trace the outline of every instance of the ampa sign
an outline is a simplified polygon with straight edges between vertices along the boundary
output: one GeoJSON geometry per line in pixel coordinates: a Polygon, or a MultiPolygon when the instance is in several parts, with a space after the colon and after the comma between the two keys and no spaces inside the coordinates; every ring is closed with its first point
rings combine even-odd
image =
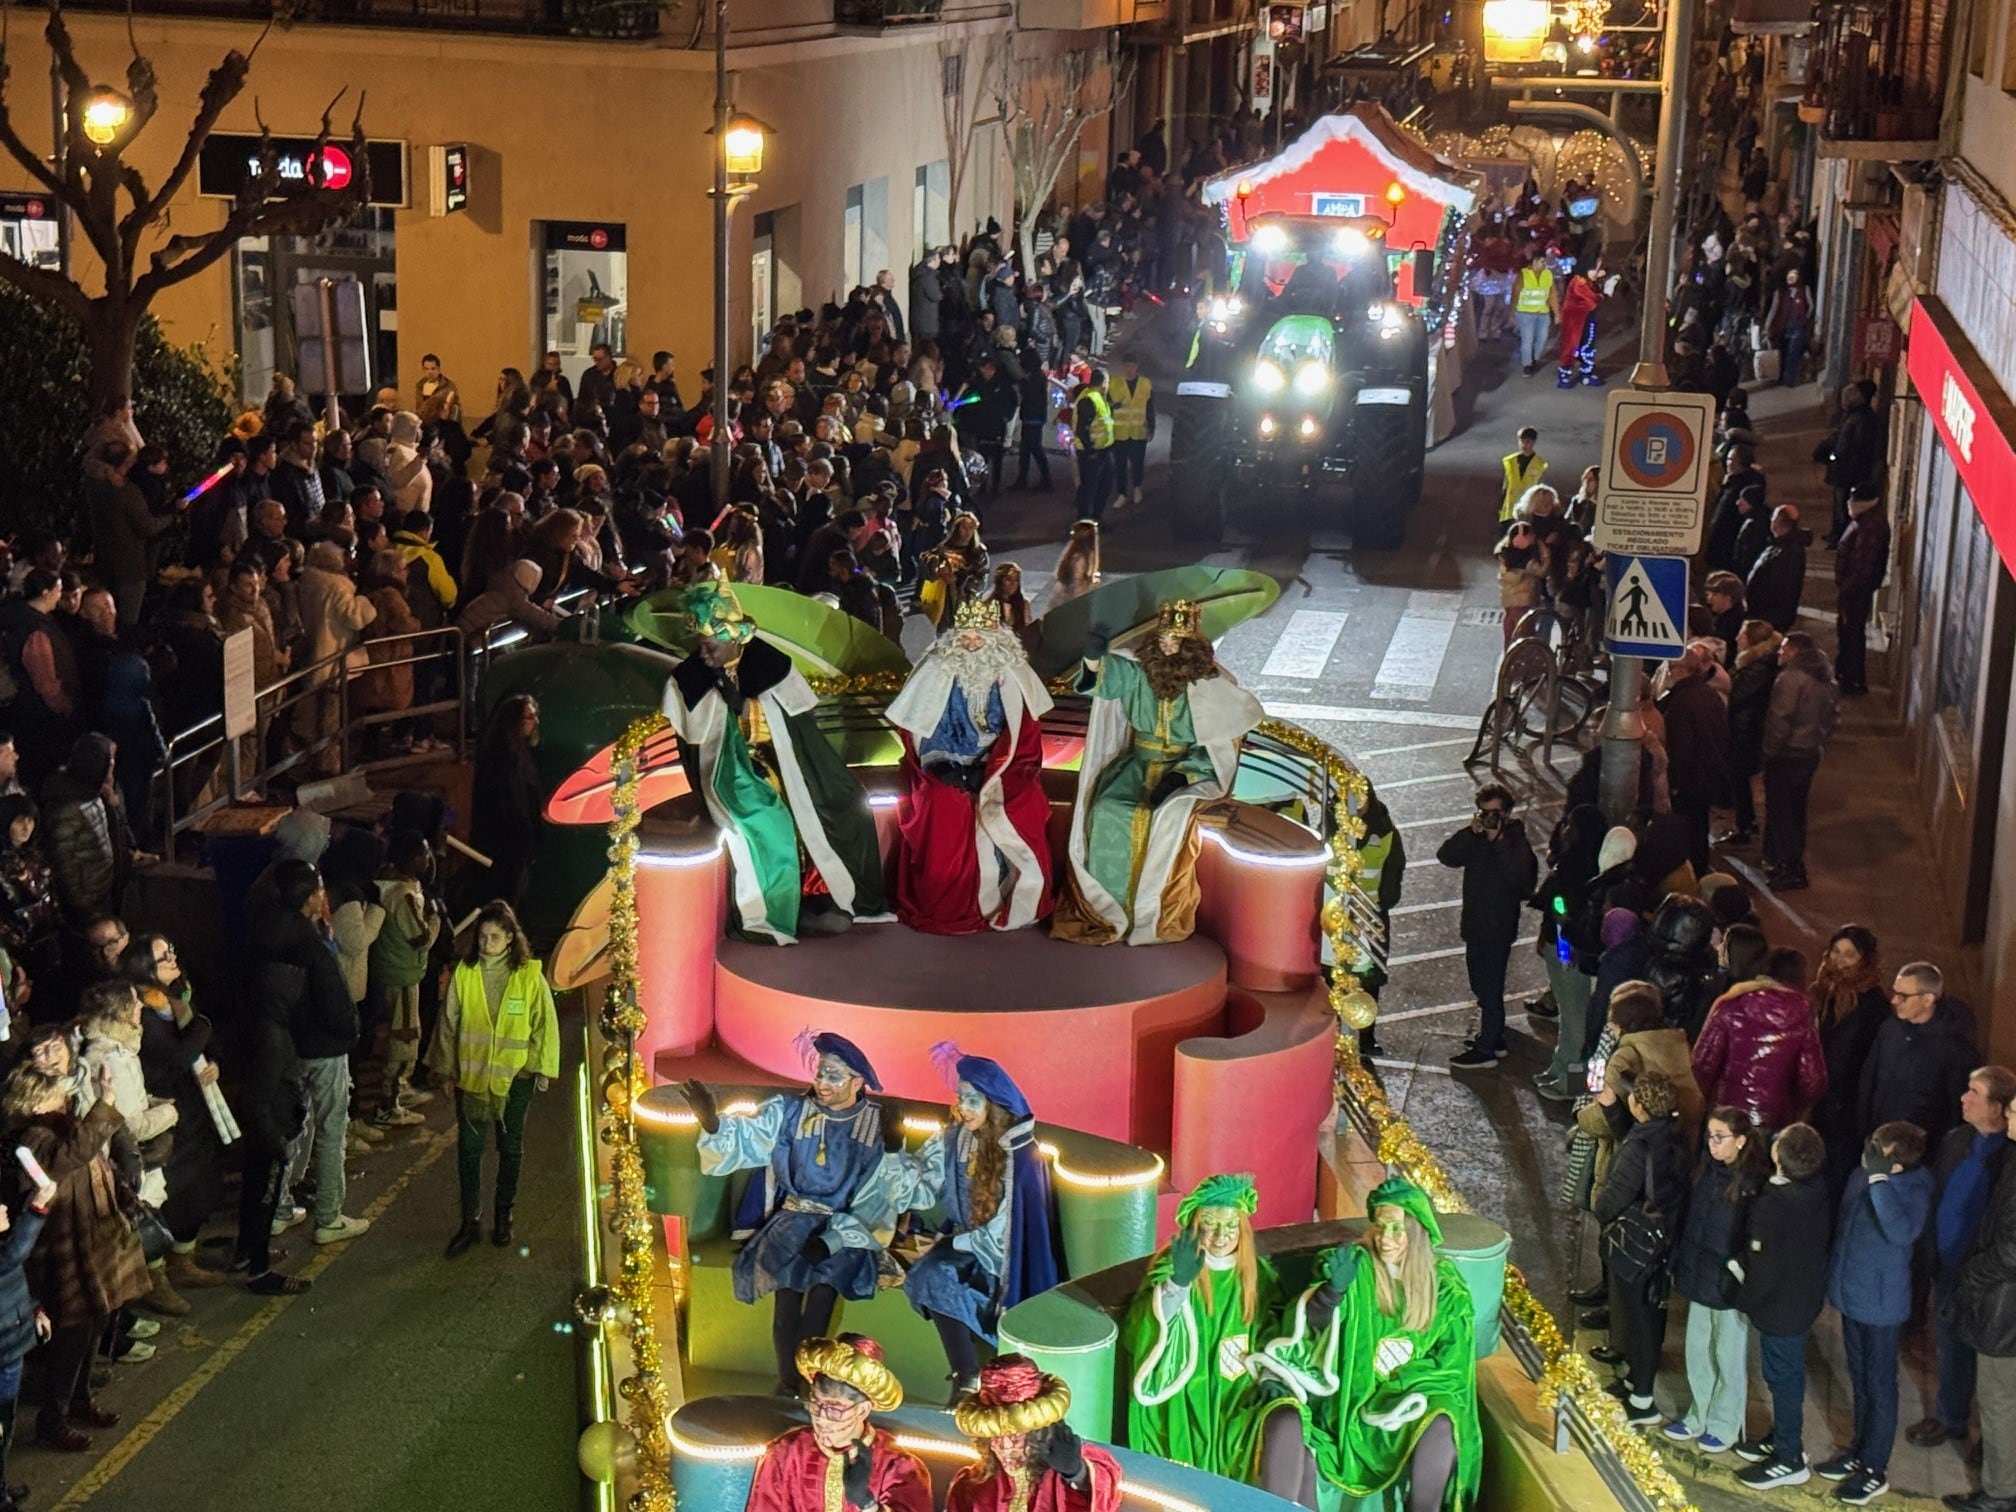
{"type": "Polygon", "coordinates": [[[1926,410],[2004,563],[2016,565],[2016,448],[2009,437],[2016,426],[2016,409],[1941,301],[1923,298],[1915,300],[1906,349],[1907,370],[1926,406],[1926,410]]]}

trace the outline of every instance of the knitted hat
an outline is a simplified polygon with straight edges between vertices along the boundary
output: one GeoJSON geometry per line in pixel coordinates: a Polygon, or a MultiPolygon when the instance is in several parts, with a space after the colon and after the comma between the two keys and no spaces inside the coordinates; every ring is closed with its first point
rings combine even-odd
{"type": "Polygon", "coordinates": [[[889,1412],[902,1404],[904,1389],[895,1374],[886,1366],[881,1345],[860,1334],[847,1333],[835,1338],[816,1337],[799,1345],[794,1362],[801,1376],[813,1384],[822,1376],[837,1381],[861,1393],[876,1411],[889,1412]]]}
{"type": "Polygon", "coordinates": [[[1638,916],[1627,908],[1612,908],[1605,913],[1600,928],[1600,935],[1603,947],[1607,949],[1614,948],[1634,938],[1639,931],[1640,923],[1638,916]]]}
{"type": "Polygon", "coordinates": [[[401,410],[393,416],[390,439],[396,443],[417,446],[421,438],[421,423],[416,413],[401,410]]]}
{"type": "Polygon", "coordinates": [[[1020,1354],[1005,1354],[981,1367],[978,1391],[958,1404],[953,1413],[958,1430],[972,1440],[988,1440],[1031,1433],[1063,1421],[1071,1401],[1071,1390],[1062,1379],[1042,1372],[1033,1361],[1020,1354]]]}
{"type": "Polygon", "coordinates": [[[1205,1178],[1184,1197],[1179,1204],[1175,1217],[1178,1228],[1186,1227],[1198,1209],[1208,1207],[1225,1207],[1234,1208],[1249,1217],[1257,1211],[1257,1189],[1251,1173],[1220,1173],[1205,1178]]]}
{"type": "Polygon", "coordinates": [[[275,827],[273,838],[276,848],[281,855],[313,864],[318,863],[331,842],[331,822],[325,815],[307,808],[296,808],[283,817],[275,827]]]}

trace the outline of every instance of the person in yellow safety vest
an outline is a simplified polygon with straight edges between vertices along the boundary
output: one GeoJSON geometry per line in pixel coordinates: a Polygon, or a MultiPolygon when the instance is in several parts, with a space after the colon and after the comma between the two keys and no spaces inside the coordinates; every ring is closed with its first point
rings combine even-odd
{"type": "Polygon", "coordinates": [[[1073,431],[1079,480],[1074,500],[1075,518],[1099,520],[1111,498],[1114,486],[1113,472],[1114,418],[1106,390],[1108,376],[1104,368],[1092,368],[1087,384],[1079,390],[1073,406],[1073,431]]]}
{"type": "Polygon", "coordinates": [[[1514,288],[1514,319],[1518,335],[1519,359],[1526,376],[1531,377],[1548,357],[1548,337],[1552,323],[1559,316],[1560,298],[1547,247],[1535,247],[1525,267],[1518,272],[1514,288]]]}
{"type": "Polygon", "coordinates": [[[430,1069],[455,1087],[458,1128],[461,1223],[445,1249],[448,1259],[460,1257],[480,1239],[482,1163],[491,1131],[495,1129],[499,1154],[491,1241],[501,1248],[512,1241],[512,1215],[522,1162],[525,1127],[533,1095],[560,1074],[559,1031],[552,991],[510,904],[495,899],[479,909],[471,943],[452,971],[429,1059],[430,1069]]]}
{"type": "Polygon", "coordinates": [[[1140,503],[1145,473],[1145,452],[1157,426],[1152,381],[1140,376],[1138,360],[1131,356],[1124,359],[1122,377],[1109,385],[1114,434],[1115,485],[1118,496],[1116,508],[1130,501],[1140,503]]]}
{"type": "Polygon", "coordinates": [[[1517,503],[1527,490],[1542,481],[1549,464],[1536,452],[1538,430],[1528,425],[1517,432],[1518,450],[1501,458],[1503,485],[1499,522],[1507,522],[1514,517],[1517,503]]]}

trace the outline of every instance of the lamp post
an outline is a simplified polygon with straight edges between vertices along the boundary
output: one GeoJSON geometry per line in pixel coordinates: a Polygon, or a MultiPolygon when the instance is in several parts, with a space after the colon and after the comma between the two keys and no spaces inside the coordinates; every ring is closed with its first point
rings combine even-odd
{"type": "MultiPolygon", "coordinates": [[[[131,122],[134,108],[131,99],[111,86],[96,85],[84,96],[79,122],[83,135],[95,146],[102,148],[113,145],[131,122]]],[[[59,62],[52,58],[51,71],[52,142],[51,165],[58,182],[66,180],[69,157],[69,127],[71,99],[59,62]]],[[[70,271],[72,230],[69,206],[58,200],[57,219],[59,269],[67,276],[70,271]]]]}
{"type": "Polygon", "coordinates": [[[730,214],[735,200],[754,189],[754,176],[760,172],[769,128],[755,118],[733,112],[727,67],[728,0],[714,0],[715,84],[712,189],[714,232],[713,381],[712,428],[709,447],[710,481],[716,519],[727,506],[730,476],[729,424],[730,214]]]}

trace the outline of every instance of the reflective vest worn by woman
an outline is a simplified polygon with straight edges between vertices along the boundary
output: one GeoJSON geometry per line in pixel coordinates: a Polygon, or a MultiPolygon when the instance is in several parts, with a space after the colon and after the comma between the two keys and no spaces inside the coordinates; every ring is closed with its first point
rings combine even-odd
{"type": "Polygon", "coordinates": [[[436,1052],[430,1064],[445,1075],[452,1076],[459,1092],[501,1100],[521,1073],[557,1078],[560,1064],[557,1018],[553,997],[539,960],[529,959],[511,971],[494,1012],[486,992],[481,964],[457,962],[436,1034],[436,1052]]]}
{"type": "Polygon", "coordinates": [[[1112,408],[1113,432],[1115,441],[1145,441],[1149,439],[1148,415],[1152,396],[1152,381],[1145,377],[1137,378],[1130,383],[1122,376],[1112,380],[1109,385],[1112,408]]]}
{"type": "Polygon", "coordinates": [[[1518,276],[1515,309],[1520,313],[1549,313],[1555,277],[1550,269],[1529,267],[1521,269],[1518,276]]]}

